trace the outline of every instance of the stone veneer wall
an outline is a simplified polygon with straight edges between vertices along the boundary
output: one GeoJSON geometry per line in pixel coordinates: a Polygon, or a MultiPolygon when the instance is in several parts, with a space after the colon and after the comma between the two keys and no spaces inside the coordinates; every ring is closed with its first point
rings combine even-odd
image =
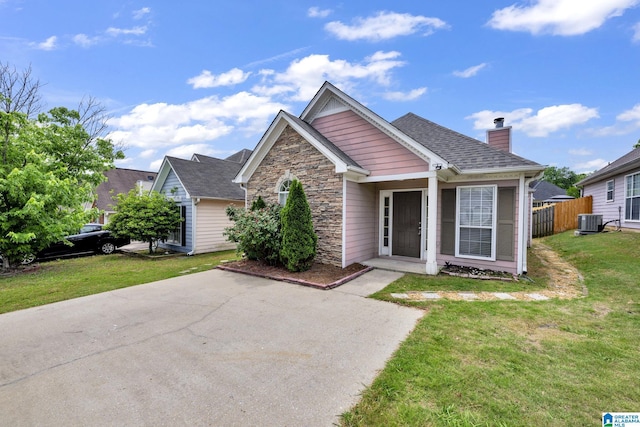
{"type": "Polygon", "coordinates": [[[341,267],[342,263],[342,176],[335,173],[335,166],[322,154],[289,126],[287,126],[247,183],[247,200],[249,206],[259,195],[268,203],[278,203],[278,186],[287,171],[301,182],[310,206],[315,231],[318,236],[316,261],[341,267]]]}

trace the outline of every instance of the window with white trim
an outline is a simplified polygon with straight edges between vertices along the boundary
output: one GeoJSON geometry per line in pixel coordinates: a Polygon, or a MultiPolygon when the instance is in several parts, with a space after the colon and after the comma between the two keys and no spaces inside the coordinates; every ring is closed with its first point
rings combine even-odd
{"type": "Polygon", "coordinates": [[[457,188],[457,212],[458,210],[456,229],[456,256],[474,258],[488,259],[495,260],[496,215],[497,191],[497,186],[469,186],[457,188]]]}
{"type": "Polygon", "coordinates": [[[625,179],[626,186],[625,187],[625,221],[640,221],[640,173],[635,174],[626,176],[625,179]]]}
{"type": "Polygon", "coordinates": [[[283,180],[279,187],[278,191],[278,195],[279,205],[284,206],[288,197],[289,191],[292,181],[291,179],[287,179],[283,180]]]}
{"type": "Polygon", "coordinates": [[[167,237],[166,243],[181,246],[185,246],[186,243],[184,238],[186,221],[186,207],[184,206],[177,205],[177,207],[180,211],[182,221],[180,223],[177,228],[172,231],[170,231],[167,237]]]}
{"type": "Polygon", "coordinates": [[[614,180],[610,180],[606,182],[606,202],[610,202],[614,201],[614,193],[615,185],[614,180]]]}

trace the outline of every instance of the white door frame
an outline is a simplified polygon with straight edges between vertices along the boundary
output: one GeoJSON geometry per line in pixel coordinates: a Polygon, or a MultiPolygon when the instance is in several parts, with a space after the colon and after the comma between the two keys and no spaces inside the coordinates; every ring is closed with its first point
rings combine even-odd
{"type": "Polygon", "coordinates": [[[428,188],[409,188],[405,189],[397,189],[383,190],[379,191],[379,245],[378,256],[391,256],[393,253],[392,243],[393,229],[393,193],[400,192],[421,192],[421,197],[420,242],[420,260],[427,260],[427,254],[428,210],[428,188]],[[386,246],[385,243],[385,227],[388,232],[386,238],[386,246]],[[387,208],[388,215],[385,215],[385,207],[387,208]],[[384,220],[387,219],[386,226],[384,220]],[[385,202],[389,203],[385,206],[385,202]]]}

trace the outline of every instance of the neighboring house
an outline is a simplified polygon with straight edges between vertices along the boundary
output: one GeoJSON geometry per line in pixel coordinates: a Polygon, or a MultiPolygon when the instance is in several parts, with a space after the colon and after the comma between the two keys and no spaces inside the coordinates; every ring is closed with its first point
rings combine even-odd
{"type": "Polygon", "coordinates": [[[99,185],[96,189],[97,200],[94,202],[93,207],[98,208],[101,212],[97,222],[103,224],[107,224],[109,220],[109,216],[115,213],[114,207],[117,203],[116,196],[119,194],[127,194],[130,190],[138,188],[142,191],[149,191],[157,175],[157,172],[152,172],[121,168],[114,168],[103,173],[108,179],[99,185]]]}
{"type": "Polygon", "coordinates": [[[545,167],[511,153],[511,127],[502,127],[503,119],[496,119],[497,128],[487,131],[488,145],[410,113],[392,122],[387,121],[331,84],[326,82],[298,118],[284,111],[279,112],[234,180],[246,188],[247,206],[260,195],[266,202],[285,202],[290,182],[297,178],[302,184],[311,208],[315,230],[318,236],[317,261],[343,267],[377,257],[392,257],[424,263],[426,273],[435,275],[446,262],[462,265],[521,273],[527,269],[526,253],[530,227],[531,198],[528,184],[541,176],[545,167]]]}
{"type": "Polygon", "coordinates": [[[582,196],[592,196],[592,213],[603,215],[603,223],[612,220],[620,220],[620,227],[640,229],[640,147],[635,149],[601,169],[593,173],[576,184],[582,188],[582,196]]]}
{"type": "Polygon", "coordinates": [[[541,180],[534,180],[529,185],[533,191],[533,202],[534,206],[540,206],[546,203],[553,203],[563,201],[574,198],[566,195],[566,190],[559,187],[552,183],[541,180]]]}
{"type": "Polygon", "coordinates": [[[235,248],[235,244],[227,241],[223,234],[224,228],[231,225],[225,211],[230,204],[244,205],[245,194],[240,186],[231,182],[251,151],[243,150],[225,159],[219,159],[195,153],[190,160],[166,156],[163,161],[152,189],[172,198],[180,206],[181,214],[184,219],[179,230],[171,234],[169,239],[159,246],[176,251],[194,254],[235,248]]]}

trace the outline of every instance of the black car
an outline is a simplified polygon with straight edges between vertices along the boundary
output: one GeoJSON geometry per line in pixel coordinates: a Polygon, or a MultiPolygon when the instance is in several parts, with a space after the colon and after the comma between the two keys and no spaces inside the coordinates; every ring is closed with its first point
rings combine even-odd
{"type": "Polygon", "coordinates": [[[111,235],[110,231],[104,230],[102,224],[91,223],[83,226],[78,234],[67,236],[66,239],[73,244],[71,246],[62,242],[58,242],[39,252],[35,258],[40,259],[45,259],[56,258],[71,255],[87,253],[94,253],[111,254],[119,247],[124,246],[130,243],[130,239],[116,238],[111,235]]]}

